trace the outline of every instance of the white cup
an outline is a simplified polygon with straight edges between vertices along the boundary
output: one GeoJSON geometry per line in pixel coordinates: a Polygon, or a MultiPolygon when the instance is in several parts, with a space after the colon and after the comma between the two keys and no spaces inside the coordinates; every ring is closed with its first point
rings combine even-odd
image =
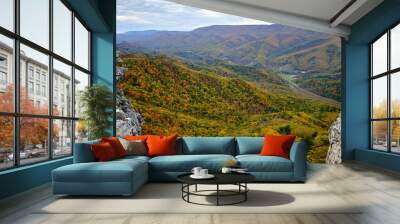
{"type": "Polygon", "coordinates": [[[227,167],[223,167],[221,171],[222,173],[227,174],[225,173],[229,173],[233,170],[231,168],[227,167]]]}
{"type": "Polygon", "coordinates": [[[207,176],[208,174],[208,169],[201,169],[200,172],[200,176],[207,176]]]}
{"type": "Polygon", "coordinates": [[[198,176],[202,174],[201,173],[202,167],[194,167],[191,171],[193,174],[198,176]]]}

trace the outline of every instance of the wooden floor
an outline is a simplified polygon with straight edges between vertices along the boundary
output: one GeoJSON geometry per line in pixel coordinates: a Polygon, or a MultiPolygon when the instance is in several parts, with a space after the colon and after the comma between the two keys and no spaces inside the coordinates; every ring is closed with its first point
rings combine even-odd
{"type": "Polygon", "coordinates": [[[348,164],[335,166],[319,165],[310,165],[309,178],[308,182],[316,183],[325,187],[347,201],[362,201],[368,205],[360,213],[354,214],[150,214],[37,214],[32,211],[55,199],[51,194],[50,186],[44,186],[34,190],[0,202],[0,223],[25,223],[29,224],[72,223],[76,224],[80,223],[89,224],[99,223],[110,224],[181,224],[217,224],[224,223],[233,224],[288,223],[292,224],[299,223],[309,224],[318,223],[359,223],[400,224],[400,174],[393,173],[359,164],[355,163],[346,163],[348,164]]]}

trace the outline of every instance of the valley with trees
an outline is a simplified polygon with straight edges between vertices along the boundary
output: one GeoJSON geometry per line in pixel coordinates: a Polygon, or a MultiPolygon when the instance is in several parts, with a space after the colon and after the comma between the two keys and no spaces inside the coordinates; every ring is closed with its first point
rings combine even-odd
{"type": "Polygon", "coordinates": [[[119,66],[128,69],[119,81],[118,87],[130,100],[134,109],[140,113],[144,120],[142,133],[147,134],[166,135],[176,133],[181,136],[262,136],[266,134],[296,134],[299,141],[306,141],[310,147],[307,159],[311,162],[324,162],[329,145],[328,136],[328,129],[340,113],[340,40],[329,36],[279,25],[213,26],[186,32],[170,31],[137,31],[118,35],[119,66]]]}

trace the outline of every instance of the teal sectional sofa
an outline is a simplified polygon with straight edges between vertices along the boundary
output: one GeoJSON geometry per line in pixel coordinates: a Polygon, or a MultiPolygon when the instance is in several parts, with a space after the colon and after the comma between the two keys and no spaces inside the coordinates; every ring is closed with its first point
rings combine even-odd
{"type": "Polygon", "coordinates": [[[152,157],[140,156],[129,156],[121,159],[105,162],[96,162],[90,148],[91,144],[98,143],[98,141],[75,144],[74,163],[53,170],[52,175],[53,194],[82,195],[132,195],[143,185],[149,181],[155,182],[176,181],[176,177],[181,174],[190,172],[193,167],[199,166],[208,169],[212,172],[217,172],[230,160],[236,160],[241,167],[246,169],[256,177],[256,181],[263,182],[306,182],[306,157],[307,149],[305,143],[294,143],[291,148],[290,159],[272,156],[258,156],[263,145],[264,137],[182,137],[177,139],[177,155],[152,157]]]}

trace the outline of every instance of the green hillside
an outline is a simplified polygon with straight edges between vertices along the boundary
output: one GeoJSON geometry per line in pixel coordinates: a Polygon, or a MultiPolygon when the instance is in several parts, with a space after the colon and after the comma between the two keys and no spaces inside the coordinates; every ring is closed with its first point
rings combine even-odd
{"type": "MultiPolygon", "coordinates": [[[[192,31],[133,31],[117,35],[118,48],[121,52],[128,53],[164,54],[181,59],[196,66],[205,68],[225,77],[230,75],[250,81],[258,82],[265,70],[296,75],[295,81],[300,86],[318,95],[336,100],[340,99],[340,91],[335,91],[340,85],[340,77],[333,76],[340,72],[341,66],[340,56],[341,52],[340,38],[277,24],[271,25],[218,25],[199,28],[192,31]],[[306,76],[313,77],[312,85],[301,85],[310,81],[306,76]],[[328,78],[334,87],[323,84],[328,78]],[[234,73],[243,75],[239,77],[234,73]]],[[[269,76],[273,81],[278,81],[274,77],[269,76]]]]}
{"type": "Polygon", "coordinates": [[[321,96],[333,99],[339,102],[341,101],[341,73],[335,74],[321,74],[315,73],[317,74],[309,74],[301,76],[296,76],[293,81],[300,87],[311,91],[321,96]]]}
{"type": "Polygon", "coordinates": [[[291,133],[299,136],[299,140],[307,141],[311,146],[309,154],[309,161],[316,162],[322,162],[325,158],[328,145],[327,131],[330,125],[336,118],[339,112],[339,108],[321,101],[301,98],[289,89],[283,79],[272,73],[264,71],[258,73],[257,77],[261,79],[272,80],[268,85],[259,85],[239,77],[247,72],[245,68],[229,70],[230,66],[226,64],[221,64],[211,69],[206,69],[192,65],[177,59],[159,55],[127,54],[122,56],[119,66],[129,68],[117,85],[131,101],[133,107],[144,117],[144,133],[165,135],[176,133],[182,136],[262,136],[267,133],[291,133]],[[225,70],[226,76],[221,75],[225,70]]]}

